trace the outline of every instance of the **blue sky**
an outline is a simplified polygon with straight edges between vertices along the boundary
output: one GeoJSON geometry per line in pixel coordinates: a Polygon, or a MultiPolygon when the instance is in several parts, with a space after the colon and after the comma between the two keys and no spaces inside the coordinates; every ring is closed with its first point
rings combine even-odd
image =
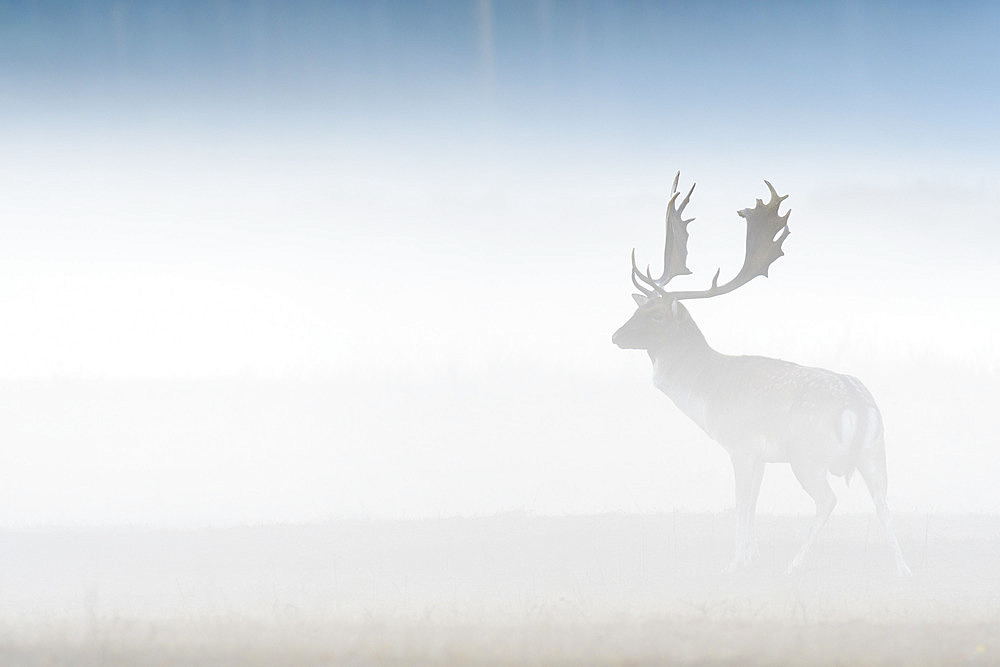
{"type": "Polygon", "coordinates": [[[0,52],[5,120],[15,127],[40,119],[103,129],[145,128],[181,132],[266,128],[281,132],[297,125],[328,139],[350,131],[402,141],[460,139],[501,142],[524,137],[532,141],[614,143],[621,150],[644,151],[682,145],[721,150],[758,148],[780,142],[788,150],[812,148],[981,151],[997,142],[998,85],[1000,9],[988,3],[579,3],[575,2],[305,3],[128,3],[124,2],[4,3],[0,4],[0,52]]]}
{"type": "MultiPolygon", "coordinates": [[[[0,3],[0,117],[11,164],[19,160],[50,163],[78,174],[104,169],[189,184],[183,174],[228,173],[258,167],[246,180],[248,190],[280,190],[282,174],[300,196],[310,172],[340,183],[363,176],[388,188],[410,177],[443,184],[455,178],[487,184],[520,177],[544,185],[556,180],[623,185],[668,182],[677,168],[697,178],[742,187],[768,177],[797,188],[875,186],[996,188],[1000,105],[1000,9],[988,3],[673,3],[481,2],[412,3],[122,2],[0,3]],[[178,164],[174,174],[152,173],[165,164],[178,164]]],[[[364,238],[365,226],[340,215],[336,226],[364,238]]]]}

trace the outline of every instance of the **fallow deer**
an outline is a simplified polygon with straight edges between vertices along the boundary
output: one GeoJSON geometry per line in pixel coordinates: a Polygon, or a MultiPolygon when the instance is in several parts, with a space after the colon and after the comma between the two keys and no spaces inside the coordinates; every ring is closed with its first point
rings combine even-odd
{"type": "Polygon", "coordinates": [[[727,570],[744,569],[758,554],[753,522],[765,463],[788,462],[801,486],[815,501],[816,513],[805,542],[789,564],[789,572],[798,570],[838,501],[828,481],[828,474],[848,477],[857,469],[866,483],[894,553],[897,571],[902,576],[910,573],[893,530],[886,499],[887,480],[882,417],[873,397],[862,383],[854,377],[771,358],[720,354],[710,346],[681,301],[723,295],[760,276],[767,276],[770,265],[783,254],[782,244],[789,234],[787,222],[790,211],[779,216],[779,207],[787,195],[780,197],[768,181],[771,200],[737,212],[746,222],[746,248],[743,266],[732,280],[720,285],[717,271],[708,290],[667,291],[663,289],[673,277],[692,273],[686,266],[689,219],[681,218],[695,186],[678,204],[678,171],[667,207],[663,274],[657,278],[638,270],[632,250],[632,282],[640,293],[632,295],[639,308],[611,339],[620,348],[646,350],[653,364],[653,383],[685,414],[728,452],[734,469],[737,526],[734,557],[727,570]]]}

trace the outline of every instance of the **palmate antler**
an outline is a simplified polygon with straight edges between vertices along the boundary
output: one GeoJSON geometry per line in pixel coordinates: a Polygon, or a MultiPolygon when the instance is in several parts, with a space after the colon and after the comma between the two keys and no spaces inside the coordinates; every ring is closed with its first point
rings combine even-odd
{"type": "Polygon", "coordinates": [[[686,266],[688,232],[686,227],[693,219],[683,220],[680,215],[688,204],[694,185],[678,208],[673,207],[678,195],[677,187],[680,171],[675,178],[667,211],[667,224],[664,254],[664,271],[659,279],[652,278],[648,265],[644,275],[636,266],[634,248],[632,254],[632,283],[648,297],[655,295],[677,299],[707,298],[731,292],[758,276],[767,276],[770,265],[779,257],[783,256],[782,244],[790,233],[786,224],[791,210],[780,216],[778,210],[781,203],[788,195],[779,196],[771,184],[764,180],[772,196],[767,205],[757,198],[755,208],[738,210],[737,214],[746,221],[747,228],[744,264],[735,277],[723,285],[718,284],[721,269],[717,270],[710,289],[668,292],[662,289],[674,276],[690,274],[686,266]]]}
{"type": "Polygon", "coordinates": [[[646,289],[637,282],[637,278],[645,282],[651,281],[657,285],[662,286],[666,284],[674,277],[678,275],[688,275],[692,272],[686,267],[688,234],[687,225],[695,219],[682,219],[683,212],[688,204],[696,184],[693,185],[678,207],[676,203],[679,195],[678,187],[680,172],[678,171],[673,182],[670,198],[667,205],[663,272],[659,278],[654,279],[650,276],[648,266],[646,277],[638,271],[635,261],[635,249],[632,253],[632,283],[647,296],[651,296],[655,293],[646,289]]]}

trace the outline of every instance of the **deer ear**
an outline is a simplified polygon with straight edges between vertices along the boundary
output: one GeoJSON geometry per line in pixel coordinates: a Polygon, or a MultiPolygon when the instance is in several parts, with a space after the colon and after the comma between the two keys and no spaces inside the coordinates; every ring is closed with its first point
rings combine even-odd
{"type": "Polygon", "coordinates": [[[642,306],[648,301],[648,297],[633,292],[632,297],[638,306],[642,306]]]}
{"type": "Polygon", "coordinates": [[[670,299],[670,307],[671,315],[675,317],[677,316],[679,311],[678,304],[679,303],[677,299],[670,299]]]}

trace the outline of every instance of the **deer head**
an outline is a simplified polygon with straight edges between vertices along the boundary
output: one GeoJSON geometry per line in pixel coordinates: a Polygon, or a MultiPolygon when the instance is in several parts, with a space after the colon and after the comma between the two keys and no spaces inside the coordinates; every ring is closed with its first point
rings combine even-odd
{"type": "Polygon", "coordinates": [[[648,266],[644,274],[637,267],[633,248],[631,259],[633,284],[641,293],[632,295],[638,306],[635,313],[613,336],[613,343],[624,349],[652,349],[675,339],[680,334],[701,336],[690,315],[680,302],[685,299],[706,298],[731,292],[758,276],[767,276],[770,265],[783,254],[781,245],[790,233],[787,224],[790,211],[780,216],[777,209],[787,196],[779,196],[770,183],[765,181],[771,195],[770,201],[766,204],[757,198],[755,207],[740,210],[736,213],[746,221],[746,248],[743,266],[731,280],[719,285],[720,269],[716,271],[710,288],[705,290],[667,291],[663,289],[675,276],[692,273],[686,266],[688,233],[686,226],[695,219],[683,219],[682,215],[694,190],[694,184],[681,203],[677,205],[680,171],[674,180],[666,214],[666,237],[664,251],[664,268],[660,277],[654,279],[648,266]]]}

